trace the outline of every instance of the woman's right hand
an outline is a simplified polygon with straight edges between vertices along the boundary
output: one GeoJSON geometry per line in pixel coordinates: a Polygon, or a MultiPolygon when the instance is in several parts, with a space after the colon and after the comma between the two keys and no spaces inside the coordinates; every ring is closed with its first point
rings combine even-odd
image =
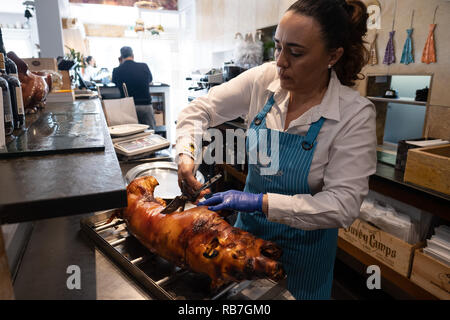
{"type": "MultiPolygon", "coordinates": [[[[178,183],[180,188],[182,192],[190,196],[193,196],[195,192],[201,188],[202,184],[198,181],[196,179],[193,171],[195,166],[194,160],[188,155],[180,154],[178,162],[178,183]]],[[[204,195],[210,193],[210,189],[206,189],[201,192],[199,196],[196,200],[203,198],[204,195]]]]}

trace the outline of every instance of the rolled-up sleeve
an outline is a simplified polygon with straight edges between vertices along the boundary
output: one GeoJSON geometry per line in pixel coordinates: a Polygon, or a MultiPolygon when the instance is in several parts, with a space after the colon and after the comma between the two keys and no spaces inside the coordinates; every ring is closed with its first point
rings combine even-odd
{"type": "Polygon", "coordinates": [[[268,193],[268,219],[271,221],[286,224],[293,227],[306,230],[347,227],[358,217],[361,204],[368,191],[368,177],[376,172],[376,134],[375,111],[372,104],[368,104],[359,111],[343,126],[331,145],[329,152],[329,161],[324,170],[323,187],[321,191],[313,195],[301,194],[290,196],[268,193]]]}
{"type": "Polygon", "coordinates": [[[232,80],[210,89],[207,95],[198,98],[193,101],[179,113],[176,130],[177,134],[176,143],[176,149],[177,155],[182,154],[187,154],[194,158],[198,155],[198,151],[200,150],[199,139],[208,128],[213,127],[248,113],[250,103],[253,84],[259,72],[258,67],[247,71],[232,80]]]}

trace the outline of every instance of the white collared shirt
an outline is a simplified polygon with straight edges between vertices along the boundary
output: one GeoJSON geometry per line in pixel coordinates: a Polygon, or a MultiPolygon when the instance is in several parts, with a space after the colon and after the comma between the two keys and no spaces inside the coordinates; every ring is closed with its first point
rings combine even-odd
{"type": "Polygon", "coordinates": [[[368,192],[368,179],[376,170],[376,132],[375,109],[372,103],[354,90],[341,84],[334,71],[332,71],[328,88],[321,103],[313,107],[289,124],[286,131],[284,127],[290,93],[280,87],[280,82],[277,74],[275,62],[270,62],[249,70],[222,85],[211,88],[208,94],[193,101],[180,112],[177,123],[177,154],[186,153],[193,141],[193,123],[201,120],[203,131],[248,113],[248,126],[265,105],[270,95],[274,94],[275,103],[266,117],[267,128],[305,136],[311,124],[322,117],[326,119],[317,138],[317,142],[308,177],[308,183],[312,194],[299,194],[291,196],[268,193],[268,220],[289,225],[296,228],[308,230],[343,227],[347,227],[358,217],[362,201],[368,192]]]}

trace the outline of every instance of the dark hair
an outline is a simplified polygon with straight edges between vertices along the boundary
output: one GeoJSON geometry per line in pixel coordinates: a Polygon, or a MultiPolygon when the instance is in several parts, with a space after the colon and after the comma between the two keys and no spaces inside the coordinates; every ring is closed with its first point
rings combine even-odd
{"type": "Polygon", "coordinates": [[[92,56],[88,56],[86,59],[86,62],[88,65],[93,58],[92,56]]]}
{"type": "Polygon", "coordinates": [[[364,45],[365,42],[363,38],[367,31],[367,21],[368,17],[366,5],[362,2],[358,0],[299,0],[289,7],[287,12],[292,11],[296,13],[314,18],[321,25],[321,33],[326,45],[327,49],[335,49],[341,47],[344,49],[343,55],[334,66],[337,75],[342,84],[349,86],[353,86],[356,80],[365,78],[360,73],[361,69],[368,63],[369,52],[364,45]]]}
{"type": "Polygon", "coordinates": [[[123,58],[127,58],[133,56],[133,51],[131,47],[125,46],[120,49],[121,57],[123,58]]]}

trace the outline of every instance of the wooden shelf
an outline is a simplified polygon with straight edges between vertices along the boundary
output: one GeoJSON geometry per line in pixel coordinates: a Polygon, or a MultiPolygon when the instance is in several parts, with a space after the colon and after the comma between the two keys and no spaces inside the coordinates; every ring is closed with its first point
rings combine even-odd
{"type": "Polygon", "coordinates": [[[366,98],[372,101],[387,102],[403,104],[407,104],[418,105],[426,106],[427,102],[425,101],[416,101],[412,98],[400,97],[402,98],[387,98],[379,97],[367,96],[366,98]]]}
{"type": "Polygon", "coordinates": [[[225,171],[230,174],[240,182],[244,184],[246,183],[246,174],[237,170],[231,166],[227,164],[219,164],[218,166],[221,170],[225,171]]]}
{"type": "Polygon", "coordinates": [[[392,166],[378,162],[376,174],[372,175],[369,180],[369,189],[407,204],[430,213],[443,219],[450,221],[450,215],[448,209],[450,201],[450,196],[403,181],[403,172],[398,171],[392,166]]]}
{"type": "MultiPolygon", "coordinates": [[[[422,288],[418,286],[409,279],[403,276],[398,273],[374,258],[354,246],[345,240],[339,237],[338,240],[338,248],[354,258],[366,266],[375,265],[379,266],[380,268],[382,278],[383,278],[391,283],[413,298],[423,300],[434,300],[439,299],[422,288]]],[[[347,261],[342,261],[351,267],[352,265],[347,261]]],[[[354,268],[356,271],[361,272],[361,270],[356,270],[359,268],[354,268]]],[[[382,289],[388,289],[383,286],[382,284],[382,289]]],[[[339,253],[336,257],[340,258],[339,253]]]]}

